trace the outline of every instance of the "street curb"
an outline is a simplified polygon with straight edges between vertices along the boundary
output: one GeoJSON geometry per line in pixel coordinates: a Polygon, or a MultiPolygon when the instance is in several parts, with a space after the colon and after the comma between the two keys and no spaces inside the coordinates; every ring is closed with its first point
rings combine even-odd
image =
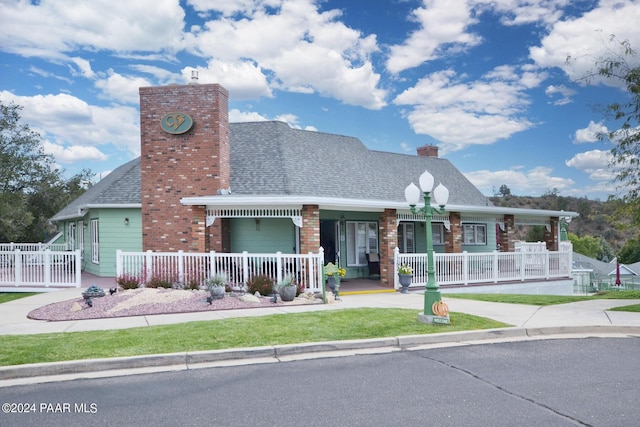
{"type": "Polygon", "coordinates": [[[534,337],[566,335],[612,334],[632,336],[640,335],[640,326],[568,326],[566,327],[546,327],[526,328],[520,327],[434,334],[402,336],[374,339],[352,340],[307,343],[284,345],[175,353],[126,357],[79,360],[19,365],[0,367],[0,381],[24,378],[45,377],[73,374],[105,372],[107,371],[163,367],[186,370],[193,369],[198,365],[243,360],[257,360],[278,362],[279,358],[296,355],[380,348],[395,348],[399,350],[406,350],[425,345],[447,343],[465,343],[496,340],[522,340],[534,337]]]}

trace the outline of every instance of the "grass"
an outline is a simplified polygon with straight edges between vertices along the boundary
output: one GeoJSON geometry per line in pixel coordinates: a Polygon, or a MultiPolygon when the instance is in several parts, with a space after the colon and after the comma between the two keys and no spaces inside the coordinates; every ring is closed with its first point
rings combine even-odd
{"type": "MultiPolygon", "coordinates": [[[[608,291],[599,293],[592,296],[566,296],[544,295],[497,294],[445,294],[446,297],[476,300],[481,301],[534,305],[543,306],[561,304],[598,299],[640,299],[640,291],[635,290],[633,291],[608,291]]],[[[640,304],[612,308],[613,311],[640,312],[640,304]]]]}
{"type": "Polygon", "coordinates": [[[493,320],[460,313],[450,313],[451,325],[428,325],[418,322],[418,311],[408,309],[361,308],[277,315],[196,322],[172,325],[115,330],[11,336],[3,335],[0,350],[0,366],[73,360],[208,350],[341,340],[376,338],[383,337],[498,328],[509,326],[493,320]]]}
{"type": "Polygon", "coordinates": [[[13,293],[0,293],[0,304],[3,303],[15,300],[26,297],[32,296],[37,294],[38,293],[22,292],[17,292],[13,293]]]}

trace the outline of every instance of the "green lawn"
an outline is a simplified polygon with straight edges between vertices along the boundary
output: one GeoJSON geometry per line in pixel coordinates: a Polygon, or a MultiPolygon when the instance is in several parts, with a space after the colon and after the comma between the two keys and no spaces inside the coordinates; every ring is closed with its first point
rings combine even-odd
{"type": "Polygon", "coordinates": [[[14,292],[10,293],[0,293],[0,304],[22,298],[32,296],[37,294],[38,293],[20,292],[14,292]]]}
{"type": "MultiPolygon", "coordinates": [[[[456,298],[495,302],[534,305],[545,306],[597,299],[640,299],[640,291],[609,291],[590,296],[566,296],[544,295],[497,294],[444,294],[444,297],[456,298]]],[[[611,310],[620,311],[640,312],[640,305],[629,305],[631,306],[618,307],[611,310]]]]}
{"type": "Polygon", "coordinates": [[[395,336],[497,328],[509,326],[493,320],[460,313],[450,313],[451,325],[428,325],[418,322],[418,311],[407,309],[358,308],[338,310],[207,321],[161,326],[117,330],[29,335],[4,335],[0,348],[0,366],[57,361],[209,350],[339,340],[362,339],[395,336]]]}

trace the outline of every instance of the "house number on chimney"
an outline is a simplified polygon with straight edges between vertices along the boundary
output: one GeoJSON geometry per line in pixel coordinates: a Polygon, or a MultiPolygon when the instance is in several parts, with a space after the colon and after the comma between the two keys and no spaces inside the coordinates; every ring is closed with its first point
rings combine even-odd
{"type": "Polygon", "coordinates": [[[192,128],[193,124],[193,119],[188,115],[184,113],[176,112],[171,113],[167,114],[161,119],[161,126],[164,131],[171,134],[181,134],[186,132],[192,128]]]}

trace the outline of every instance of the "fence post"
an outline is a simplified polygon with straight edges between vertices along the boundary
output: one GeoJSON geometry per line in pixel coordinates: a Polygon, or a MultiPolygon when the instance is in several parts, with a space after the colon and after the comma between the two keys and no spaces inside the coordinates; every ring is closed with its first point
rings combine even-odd
{"type": "Polygon", "coordinates": [[[51,255],[52,257],[51,251],[47,249],[47,250],[44,251],[44,283],[45,287],[49,287],[51,284],[51,255]]]}
{"type": "Polygon", "coordinates": [[[116,251],[116,278],[122,275],[123,267],[122,250],[118,249],[116,251]]]}
{"type": "Polygon", "coordinates": [[[544,274],[545,272],[545,277],[548,281],[550,274],[550,263],[551,255],[549,251],[547,249],[545,252],[546,256],[545,263],[545,267],[544,274]]]}
{"type": "MultiPolygon", "coordinates": [[[[20,255],[20,251],[19,249],[15,249],[14,254],[14,266],[15,272],[14,270],[15,278],[15,285],[16,287],[21,285],[22,279],[22,258],[20,255]]],[[[11,244],[13,248],[13,243],[11,243],[11,244]]]]}
{"type": "Polygon", "coordinates": [[[145,261],[146,267],[145,272],[146,276],[144,280],[146,282],[150,280],[152,278],[153,274],[153,261],[152,252],[151,250],[147,250],[145,256],[145,261]]]}
{"type": "Polygon", "coordinates": [[[276,254],[276,270],[277,268],[276,275],[276,284],[282,281],[282,255],[281,251],[277,251],[276,254]]]}
{"type": "Polygon", "coordinates": [[[178,254],[178,282],[182,284],[184,284],[184,251],[179,249],[178,254]]]}
{"type": "Polygon", "coordinates": [[[463,283],[464,285],[468,285],[468,275],[469,271],[468,260],[468,253],[467,251],[463,251],[463,283]]]}
{"type": "Polygon", "coordinates": [[[248,252],[243,250],[242,254],[242,258],[243,278],[243,283],[247,283],[249,279],[249,264],[248,266],[249,261],[248,252]]]}
{"type": "Polygon", "coordinates": [[[494,259],[493,257],[493,273],[494,283],[497,283],[498,281],[499,274],[498,273],[499,264],[498,259],[499,253],[496,249],[493,252],[494,259]]]}
{"type": "Polygon", "coordinates": [[[82,267],[81,262],[81,250],[76,248],[75,253],[74,267],[75,278],[75,282],[76,286],[74,287],[81,287],[81,271],[82,267]]]}
{"type": "MultiPolygon", "coordinates": [[[[399,264],[399,254],[400,252],[398,247],[396,246],[394,249],[394,253],[393,274],[393,285],[394,289],[399,289],[399,285],[398,280],[399,282],[398,274],[395,273],[398,272],[399,264]]],[[[415,265],[414,268],[414,274],[416,273],[415,269],[415,265]]]]}
{"type": "Polygon", "coordinates": [[[216,275],[216,271],[217,271],[215,263],[215,251],[212,250],[210,251],[209,260],[208,277],[212,277],[216,275]]]}
{"type": "Polygon", "coordinates": [[[525,279],[525,269],[526,255],[524,251],[520,252],[520,267],[521,273],[520,271],[521,277],[521,281],[524,281],[525,279]]]}

